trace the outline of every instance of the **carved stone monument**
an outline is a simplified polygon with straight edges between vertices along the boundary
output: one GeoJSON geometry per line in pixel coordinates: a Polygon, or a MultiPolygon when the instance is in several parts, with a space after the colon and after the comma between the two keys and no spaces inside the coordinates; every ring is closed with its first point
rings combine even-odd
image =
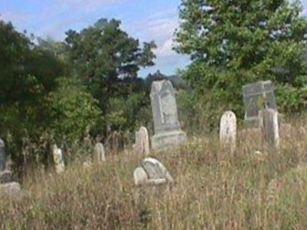
{"type": "Polygon", "coordinates": [[[5,145],[4,141],[0,138],[0,171],[1,171],[5,170],[6,166],[6,158],[5,145]]]}
{"type": "Polygon", "coordinates": [[[187,139],[186,133],[182,131],[178,118],[177,106],[175,96],[175,91],[170,81],[166,80],[156,81],[152,82],[151,92],[150,96],[154,122],[154,128],[155,134],[152,138],[152,146],[153,150],[165,150],[171,147],[175,147],[186,143],[187,139]]]}
{"type": "Polygon", "coordinates": [[[245,120],[248,124],[253,125],[257,125],[258,123],[258,114],[261,109],[272,109],[276,111],[277,111],[277,107],[274,92],[274,87],[271,81],[262,81],[254,83],[243,86],[243,93],[245,108],[245,120]]]}
{"type": "Polygon", "coordinates": [[[226,111],[221,118],[220,123],[220,139],[221,145],[225,147],[229,147],[231,152],[235,151],[236,145],[237,126],[237,122],[236,115],[231,111],[226,111]]]}

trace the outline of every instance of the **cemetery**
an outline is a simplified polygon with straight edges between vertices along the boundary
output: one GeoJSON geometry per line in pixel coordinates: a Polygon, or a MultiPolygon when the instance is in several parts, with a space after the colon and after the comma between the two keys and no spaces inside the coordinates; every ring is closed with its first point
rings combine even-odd
{"type": "MultiPolygon", "coordinates": [[[[255,225],[270,228],[274,225],[284,223],[283,216],[273,208],[294,192],[294,197],[301,193],[306,194],[306,173],[307,167],[304,161],[306,147],[307,124],[303,122],[282,125],[291,128],[285,131],[296,141],[283,137],[279,133],[284,131],[279,120],[278,111],[271,108],[258,108],[258,120],[252,128],[250,124],[238,125],[235,112],[225,111],[222,115],[219,124],[219,135],[203,136],[196,139],[188,136],[181,130],[174,91],[171,82],[164,80],[153,82],[151,95],[153,118],[155,127],[151,139],[145,126],[135,132],[135,144],[114,156],[107,153],[102,142],[93,143],[93,160],[65,165],[61,148],[53,145],[52,150],[55,173],[32,174],[37,183],[28,182],[22,185],[13,179],[13,174],[7,163],[7,156],[4,143],[1,139],[1,151],[0,194],[2,205],[0,219],[11,218],[13,208],[23,208],[27,213],[42,212],[40,219],[32,220],[35,226],[55,226],[63,224],[63,218],[67,218],[74,222],[73,226],[83,226],[80,215],[91,220],[87,226],[94,229],[102,225],[109,229],[119,225],[128,226],[156,227],[171,223],[180,228],[182,219],[176,215],[170,215],[170,210],[184,211],[184,215],[193,221],[193,226],[198,228],[209,227],[212,210],[208,204],[214,201],[212,205],[222,207],[223,211],[214,214],[218,216],[228,216],[229,221],[215,223],[224,228],[248,227],[242,219],[247,213],[239,206],[243,204],[255,212],[253,218],[279,217],[273,221],[261,223],[252,221],[255,225]],[[258,139],[245,135],[238,135],[246,130],[250,131],[257,130],[258,139]],[[154,209],[147,209],[153,202],[158,202],[154,209]],[[88,209],[86,205],[96,205],[94,210],[88,209]],[[192,210],[197,207],[203,212],[192,210]],[[105,212],[110,216],[102,217],[105,212]],[[160,96],[155,96],[158,89],[160,96]],[[52,216],[52,221],[46,222],[52,216]],[[255,183],[252,187],[248,183],[255,183]],[[110,196],[109,200],[104,196],[110,196]]],[[[246,111],[253,110],[248,107],[256,105],[246,104],[246,111]]],[[[28,224],[28,220],[24,220],[24,224],[28,224]]],[[[15,226],[12,221],[9,226],[15,226]]],[[[271,98],[274,99],[274,91],[271,98]]],[[[30,214],[26,214],[30,220],[30,214]]]]}
{"type": "MultiPolygon", "coordinates": [[[[180,20],[172,37],[177,59],[189,55],[189,61],[173,75],[164,75],[158,70],[146,77],[139,75],[148,68],[157,68],[159,61],[168,56],[163,56],[159,42],[144,42],[125,31],[128,27],[119,20],[102,18],[82,30],[68,30],[63,41],[54,41],[19,32],[13,25],[0,17],[0,74],[0,229],[306,229],[307,222],[307,63],[302,52],[306,49],[307,20],[301,3],[262,1],[240,2],[173,0],[180,6],[175,13],[180,20]]],[[[89,2],[92,6],[83,10],[90,11],[101,6],[112,8],[117,2],[105,4],[89,2]]],[[[70,3],[61,9],[69,9],[70,3]]]]}

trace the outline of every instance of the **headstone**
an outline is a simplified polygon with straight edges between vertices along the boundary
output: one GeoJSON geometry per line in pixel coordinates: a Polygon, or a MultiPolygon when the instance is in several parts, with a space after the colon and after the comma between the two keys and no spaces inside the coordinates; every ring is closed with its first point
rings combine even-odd
{"type": "Polygon", "coordinates": [[[160,81],[154,81],[152,84],[150,98],[151,96],[151,103],[153,115],[155,135],[152,138],[152,146],[153,150],[164,150],[173,147],[179,146],[185,144],[187,140],[187,136],[182,130],[179,122],[176,102],[175,95],[175,91],[170,81],[166,80],[160,81]]]}
{"type": "Polygon", "coordinates": [[[98,163],[101,162],[107,161],[106,160],[105,155],[105,151],[104,147],[102,143],[99,142],[95,144],[94,152],[95,156],[96,159],[98,163]]]}
{"type": "Polygon", "coordinates": [[[138,154],[147,155],[150,153],[149,144],[149,137],[147,129],[145,127],[141,127],[135,134],[135,150],[138,154]]]}
{"type": "Polygon", "coordinates": [[[147,158],[142,161],[141,166],[137,168],[134,172],[134,176],[135,184],[138,185],[148,184],[149,185],[157,185],[167,183],[172,183],[175,181],[174,180],[166,168],[161,162],[156,159],[152,158],[147,158]]]}
{"type": "Polygon", "coordinates": [[[55,165],[55,168],[57,173],[61,173],[64,172],[65,168],[63,157],[63,154],[61,149],[56,146],[58,145],[54,145],[53,148],[53,157],[55,165]]]}
{"type": "Polygon", "coordinates": [[[11,183],[1,184],[0,187],[0,197],[3,196],[18,200],[24,197],[25,195],[25,194],[21,189],[21,187],[19,183],[17,182],[9,182],[11,183]]]}
{"type": "Polygon", "coordinates": [[[5,145],[4,141],[0,138],[0,171],[1,171],[5,170],[6,164],[6,156],[5,145]]]}
{"type": "Polygon", "coordinates": [[[279,131],[278,116],[278,112],[272,109],[265,109],[259,112],[259,122],[260,122],[259,126],[261,127],[264,139],[270,146],[278,148],[280,141],[279,131]]]}
{"type": "Polygon", "coordinates": [[[91,167],[93,165],[92,161],[88,160],[87,159],[84,163],[83,161],[83,168],[87,168],[86,169],[91,167]]]}
{"type": "Polygon", "coordinates": [[[258,124],[258,114],[261,109],[268,108],[272,109],[277,111],[277,107],[274,92],[274,87],[271,81],[262,81],[254,83],[243,86],[243,95],[245,107],[245,121],[249,124],[258,124]]]}
{"type": "Polygon", "coordinates": [[[5,171],[1,171],[0,174],[0,184],[8,183],[13,181],[12,171],[8,170],[3,170],[5,171]]]}
{"type": "Polygon", "coordinates": [[[135,185],[142,185],[147,183],[148,182],[148,178],[147,174],[143,168],[141,167],[137,167],[135,170],[133,176],[134,174],[134,179],[135,185]]]}
{"type": "Polygon", "coordinates": [[[226,111],[221,118],[220,123],[220,143],[224,146],[226,147],[229,146],[231,152],[233,152],[235,150],[236,146],[237,126],[237,122],[236,115],[231,111],[226,111]]]}

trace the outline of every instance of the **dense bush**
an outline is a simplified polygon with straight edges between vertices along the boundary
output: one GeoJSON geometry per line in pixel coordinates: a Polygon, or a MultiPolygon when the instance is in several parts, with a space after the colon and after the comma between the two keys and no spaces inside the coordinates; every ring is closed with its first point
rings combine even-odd
{"type": "MultiPolygon", "coordinates": [[[[178,52],[190,55],[192,63],[184,74],[185,78],[194,90],[197,100],[206,105],[209,119],[215,118],[221,109],[232,109],[243,118],[242,85],[263,80],[272,80],[277,87],[277,95],[279,111],[283,113],[301,112],[307,108],[304,102],[303,90],[307,83],[306,62],[302,59],[306,48],[306,42],[307,20],[301,16],[302,8],[298,1],[290,3],[286,0],[280,1],[264,1],[260,0],[246,1],[205,1],[183,0],[180,9],[181,25],[177,32],[178,52]]],[[[217,119],[211,120],[217,123],[217,119]]]]}

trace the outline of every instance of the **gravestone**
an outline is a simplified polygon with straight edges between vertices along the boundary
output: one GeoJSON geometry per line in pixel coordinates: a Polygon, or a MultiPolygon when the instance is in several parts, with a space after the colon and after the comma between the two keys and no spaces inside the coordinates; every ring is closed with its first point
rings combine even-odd
{"type": "Polygon", "coordinates": [[[145,127],[141,127],[135,134],[135,150],[138,154],[147,155],[150,153],[149,144],[149,138],[147,129],[145,127]]]}
{"type": "Polygon", "coordinates": [[[148,179],[149,179],[147,174],[145,170],[141,167],[137,167],[134,172],[133,174],[134,178],[135,185],[143,185],[147,183],[148,183],[148,179]]]}
{"type": "Polygon", "coordinates": [[[166,80],[160,81],[154,81],[152,84],[150,98],[151,96],[151,103],[153,115],[154,125],[154,130],[155,134],[152,138],[152,146],[153,150],[165,150],[169,148],[179,146],[185,144],[187,140],[187,136],[181,129],[178,117],[177,106],[175,96],[175,91],[170,81],[166,80]]]}
{"type": "Polygon", "coordinates": [[[102,143],[99,142],[95,144],[94,150],[95,158],[98,163],[101,162],[106,161],[105,155],[105,151],[104,147],[102,143]]]}
{"type": "Polygon", "coordinates": [[[175,181],[174,180],[166,168],[161,162],[154,158],[147,158],[142,161],[141,166],[136,168],[134,172],[134,180],[136,185],[141,185],[145,184],[152,185],[157,185],[167,183],[172,183],[175,181]]]}
{"type": "Polygon", "coordinates": [[[59,173],[57,174],[64,172],[65,168],[63,157],[63,154],[61,149],[56,146],[58,145],[53,145],[53,157],[55,165],[56,173],[59,173]]]}
{"type": "Polygon", "coordinates": [[[3,170],[5,171],[1,171],[0,174],[0,184],[8,183],[13,181],[13,178],[12,171],[8,170],[3,170]]]}
{"type": "Polygon", "coordinates": [[[0,138],[0,171],[1,171],[5,170],[6,166],[6,158],[5,145],[4,141],[0,138]]]}
{"type": "Polygon", "coordinates": [[[280,142],[279,131],[278,116],[278,112],[273,109],[265,109],[259,112],[259,125],[261,128],[265,142],[269,144],[272,147],[278,148],[280,142]]]}
{"type": "Polygon", "coordinates": [[[237,122],[236,115],[231,111],[226,111],[222,116],[220,122],[220,141],[221,145],[225,147],[229,147],[231,152],[232,152],[235,150],[236,144],[237,126],[237,122]]]}
{"type": "Polygon", "coordinates": [[[277,111],[276,99],[275,98],[274,91],[274,87],[271,81],[262,81],[254,83],[243,86],[243,95],[245,107],[245,120],[247,124],[253,125],[257,125],[258,123],[258,114],[261,109],[268,108],[272,109],[277,111]]]}

